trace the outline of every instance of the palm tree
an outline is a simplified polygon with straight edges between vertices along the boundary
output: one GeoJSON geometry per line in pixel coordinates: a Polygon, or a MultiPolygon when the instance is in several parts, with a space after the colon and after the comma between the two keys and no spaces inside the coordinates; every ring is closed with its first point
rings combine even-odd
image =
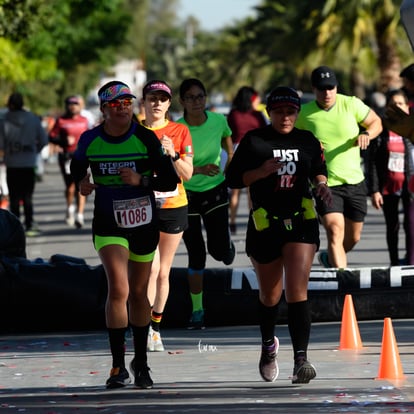
{"type": "Polygon", "coordinates": [[[241,56],[245,52],[255,50],[257,55],[267,56],[267,64],[279,69],[288,81],[293,71],[296,77],[297,88],[303,85],[313,67],[327,63],[338,71],[345,89],[362,97],[366,84],[381,90],[385,90],[399,86],[399,73],[401,66],[402,49],[407,49],[408,43],[405,35],[399,36],[402,30],[399,20],[400,0],[308,0],[287,1],[264,0],[257,8],[258,17],[246,24],[244,29],[251,35],[240,43],[241,56]]]}
{"type": "Polygon", "coordinates": [[[342,51],[349,64],[342,62],[340,67],[348,67],[350,75],[350,86],[353,93],[361,96],[365,85],[364,78],[368,76],[372,80],[377,79],[377,89],[384,91],[400,85],[399,75],[401,64],[397,46],[397,29],[399,22],[399,11],[400,1],[384,0],[328,0],[322,9],[313,14],[311,22],[313,28],[318,34],[318,46],[328,51],[328,55],[332,57],[332,52],[342,51]]]}

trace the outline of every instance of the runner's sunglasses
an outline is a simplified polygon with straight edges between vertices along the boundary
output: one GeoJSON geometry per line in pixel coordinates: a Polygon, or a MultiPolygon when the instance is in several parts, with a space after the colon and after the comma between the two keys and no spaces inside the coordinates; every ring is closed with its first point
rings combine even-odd
{"type": "Polygon", "coordinates": [[[133,100],[132,98],[126,98],[124,99],[118,99],[106,102],[105,105],[106,105],[111,108],[117,108],[121,106],[122,105],[126,107],[132,106],[133,100]]]}

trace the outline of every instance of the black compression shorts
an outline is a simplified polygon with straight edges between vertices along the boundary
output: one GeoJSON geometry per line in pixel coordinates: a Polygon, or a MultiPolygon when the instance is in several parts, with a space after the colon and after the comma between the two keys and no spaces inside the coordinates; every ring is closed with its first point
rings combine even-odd
{"type": "Polygon", "coordinates": [[[246,254],[254,259],[259,263],[264,264],[269,263],[276,259],[282,255],[282,249],[285,244],[289,242],[294,242],[312,244],[316,244],[317,250],[319,249],[320,240],[319,237],[319,224],[317,219],[303,220],[295,225],[295,223],[291,230],[287,230],[281,222],[273,225],[268,229],[261,231],[256,231],[251,215],[249,218],[246,240],[246,254]]]}

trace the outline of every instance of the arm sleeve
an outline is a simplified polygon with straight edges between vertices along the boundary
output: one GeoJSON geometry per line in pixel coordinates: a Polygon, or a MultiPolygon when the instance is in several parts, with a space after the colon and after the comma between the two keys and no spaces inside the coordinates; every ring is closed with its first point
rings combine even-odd
{"type": "Polygon", "coordinates": [[[368,196],[376,192],[380,191],[379,186],[379,180],[377,166],[377,158],[379,145],[381,138],[375,138],[370,144],[368,148],[368,162],[367,181],[366,179],[367,185],[367,190],[368,196]]]}
{"type": "Polygon", "coordinates": [[[76,184],[76,185],[86,176],[87,172],[88,165],[89,165],[87,161],[82,161],[75,158],[71,158],[70,168],[71,174],[76,184]]]}
{"type": "Polygon", "coordinates": [[[146,130],[148,137],[147,146],[150,154],[150,158],[154,161],[154,173],[152,177],[150,177],[151,187],[153,190],[162,191],[171,191],[175,189],[177,185],[181,180],[176,171],[171,157],[163,154],[161,143],[152,131],[146,130]]]}
{"type": "Polygon", "coordinates": [[[88,167],[89,167],[89,162],[86,156],[86,141],[84,138],[84,134],[82,134],[78,142],[77,148],[74,153],[71,160],[70,167],[70,171],[73,178],[76,184],[77,185],[81,179],[82,179],[86,176],[88,167]]]}
{"type": "Polygon", "coordinates": [[[174,167],[173,162],[170,156],[163,155],[158,163],[156,170],[156,174],[151,180],[153,190],[162,191],[171,191],[176,188],[177,184],[181,182],[180,178],[177,173],[174,167]]]}
{"type": "Polygon", "coordinates": [[[249,168],[247,165],[248,161],[248,157],[245,155],[249,153],[249,145],[250,139],[247,134],[246,137],[240,142],[226,171],[226,180],[228,188],[244,188],[243,175],[249,168]]]}

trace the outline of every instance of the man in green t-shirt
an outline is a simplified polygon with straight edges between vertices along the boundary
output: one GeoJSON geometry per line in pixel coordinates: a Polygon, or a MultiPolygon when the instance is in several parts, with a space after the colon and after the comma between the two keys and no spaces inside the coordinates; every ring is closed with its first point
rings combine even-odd
{"type": "Polygon", "coordinates": [[[328,206],[316,197],[317,209],[327,234],[328,244],[328,251],[319,253],[319,261],[326,267],[332,267],[343,268],[347,267],[347,260],[346,253],[351,250],[360,239],[364,221],[367,211],[366,192],[364,174],[361,168],[361,161],[360,150],[366,150],[372,138],[376,138],[382,130],[381,120],[375,112],[358,98],[337,93],[337,78],[332,69],[326,66],[321,66],[313,70],[311,77],[312,88],[316,99],[303,105],[296,124],[297,128],[309,130],[319,139],[324,150],[328,172],[328,183],[332,190],[333,200],[332,206],[328,206]]]}

